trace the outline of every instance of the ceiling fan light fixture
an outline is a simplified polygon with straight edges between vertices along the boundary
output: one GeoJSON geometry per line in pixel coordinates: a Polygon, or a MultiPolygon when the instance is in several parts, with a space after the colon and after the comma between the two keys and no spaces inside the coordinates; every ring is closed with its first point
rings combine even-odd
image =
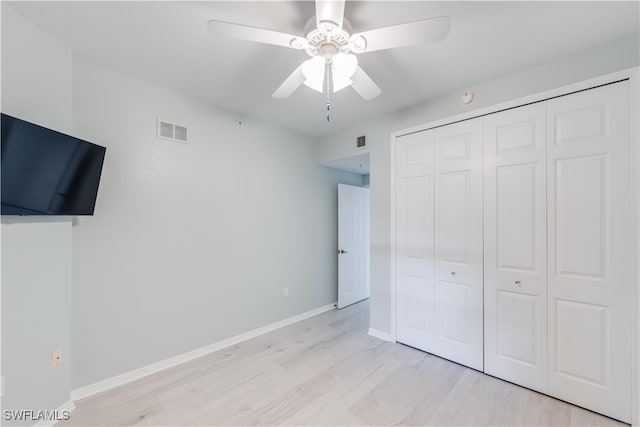
{"type": "Polygon", "coordinates": [[[321,93],[323,92],[323,86],[325,70],[325,60],[319,56],[315,56],[310,59],[304,62],[302,66],[302,72],[305,78],[304,84],[309,87],[321,93]]]}
{"type": "Polygon", "coordinates": [[[350,78],[346,78],[338,76],[335,76],[333,80],[334,88],[333,93],[337,92],[353,84],[353,82],[350,78]]]}
{"type": "Polygon", "coordinates": [[[353,82],[350,78],[346,78],[343,76],[334,76],[333,79],[333,91],[334,93],[351,85],[353,82]]]}
{"type": "Polygon", "coordinates": [[[335,92],[349,86],[353,83],[352,78],[356,71],[358,66],[358,62],[355,55],[351,54],[338,53],[332,60],[333,87],[335,92]]]}
{"type": "Polygon", "coordinates": [[[358,64],[355,54],[363,53],[440,41],[447,37],[451,26],[451,18],[442,16],[387,26],[354,33],[348,20],[344,15],[346,0],[314,0],[316,15],[308,19],[304,27],[304,36],[295,35],[249,25],[213,20],[207,21],[207,28],[214,35],[290,48],[305,51],[311,58],[299,65],[271,95],[275,98],[287,98],[302,84],[327,95],[327,107],[329,110],[329,94],[350,86],[365,100],[370,100],[380,95],[381,89],[358,64]]]}
{"type": "Polygon", "coordinates": [[[358,66],[358,62],[357,57],[353,54],[349,54],[339,53],[332,58],[333,69],[334,75],[340,74],[342,76],[350,78],[354,75],[356,71],[358,66]]]}
{"type": "MultiPolygon", "coordinates": [[[[352,54],[337,53],[330,61],[332,67],[331,71],[333,82],[333,91],[334,93],[351,85],[353,82],[351,78],[355,73],[358,66],[358,62],[356,56],[352,54]]],[[[326,60],[320,56],[315,56],[304,62],[302,66],[302,72],[305,78],[304,84],[309,87],[321,93],[324,93],[324,85],[326,60]]]]}

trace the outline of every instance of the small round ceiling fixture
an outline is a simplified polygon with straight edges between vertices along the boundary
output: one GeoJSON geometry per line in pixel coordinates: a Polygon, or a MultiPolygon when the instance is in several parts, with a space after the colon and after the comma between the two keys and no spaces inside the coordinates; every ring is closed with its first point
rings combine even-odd
{"type": "Polygon", "coordinates": [[[465,106],[472,104],[474,100],[474,93],[470,92],[465,92],[460,98],[460,103],[465,106]]]}

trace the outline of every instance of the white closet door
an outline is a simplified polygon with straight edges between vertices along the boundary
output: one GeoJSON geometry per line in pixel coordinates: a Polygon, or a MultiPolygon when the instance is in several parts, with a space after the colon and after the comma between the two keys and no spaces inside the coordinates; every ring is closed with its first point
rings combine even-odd
{"type": "Polygon", "coordinates": [[[547,381],[547,306],[546,241],[546,108],[543,102],[486,116],[484,124],[485,181],[484,230],[485,372],[490,374],[545,393],[547,381]]]}
{"type": "Polygon", "coordinates": [[[435,310],[435,354],[479,370],[483,370],[483,277],[482,236],[483,232],[482,171],[482,119],[475,119],[435,129],[435,310]]]}
{"type": "Polygon", "coordinates": [[[397,341],[429,352],[433,352],[434,328],[434,235],[433,190],[434,186],[433,145],[433,133],[428,131],[396,138],[396,224],[396,289],[397,313],[396,336],[397,341]]]}
{"type": "Polygon", "coordinates": [[[632,240],[630,154],[628,104],[628,82],[622,82],[548,101],[547,119],[548,193],[549,341],[549,391],[552,395],[627,422],[631,419],[631,356],[632,240]]]}

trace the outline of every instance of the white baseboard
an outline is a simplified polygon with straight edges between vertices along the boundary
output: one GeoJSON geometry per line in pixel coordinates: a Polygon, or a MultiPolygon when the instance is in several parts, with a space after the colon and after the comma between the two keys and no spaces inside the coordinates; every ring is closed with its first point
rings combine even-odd
{"type": "Polygon", "coordinates": [[[332,303],[268,325],[264,326],[194,350],[157,362],[119,375],[82,387],[76,389],[71,391],[71,397],[73,402],[93,395],[122,385],[138,379],[186,362],[190,361],[208,354],[256,337],[331,310],[335,309],[336,303],[332,303]]]}
{"type": "Polygon", "coordinates": [[[368,335],[386,341],[394,343],[396,342],[394,338],[388,333],[382,332],[378,330],[370,328],[368,331],[368,335]]]}
{"type": "MultiPolygon", "coordinates": [[[[70,413],[75,409],[75,405],[73,400],[69,400],[59,407],[53,412],[60,414],[64,411],[68,411],[70,413]]],[[[61,420],[42,420],[37,422],[34,426],[37,427],[51,427],[61,420]]]]}

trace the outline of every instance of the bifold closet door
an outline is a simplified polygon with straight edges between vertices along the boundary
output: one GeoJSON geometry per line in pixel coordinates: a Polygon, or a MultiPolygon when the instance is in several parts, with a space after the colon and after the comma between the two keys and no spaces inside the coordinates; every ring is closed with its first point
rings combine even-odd
{"type": "Polygon", "coordinates": [[[434,296],[434,193],[433,134],[430,130],[396,138],[396,294],[397,308],[396,337],[397,341],[433,353],[435,301],[434,296]]]}
{"type": "Polygon", "coordinates": [[[549,393],[565,400],[627,422],[631,419],[631,366],[632,318],[631,314],[632,280],[631,156],[629,133],[629,82],[621,82],[547,101],[547,145],[548,239],[549,393]]]}
{"type": "Polygon", "coordinates": [[[478,118],[434,129],[435,181],[435,325],[434,353],[443,357],[478,370],[483,370],[483,287],[482,242],[483,226],[482,119],[478,118]]]}
{"type": "Polygon", "coordinates": [[[547,392],[547,316],[546,231],[546,103],[539,103],[486,116],[484,125],[485,190],[484,195],[484,266],[485,372],[541,392],[547,392]]]}

